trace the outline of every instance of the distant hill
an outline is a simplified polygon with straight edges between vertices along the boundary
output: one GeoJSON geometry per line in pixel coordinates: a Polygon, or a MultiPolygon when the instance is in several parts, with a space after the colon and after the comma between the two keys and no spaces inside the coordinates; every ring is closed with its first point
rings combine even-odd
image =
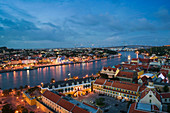
{"type": "Polygon", "coordinates": [[[137,50],[141,53],[145,53],[148,52],[150,55],[155,54],[159,56],[166,55],[170,55],[170,46],[162,46],[158,47],[152,47],[148,49],[143,49],[137,50]]]}
{"type": "MultiPolygon", "coordinates": [[[[124,45],[126,46],[124,47],[133,48],[138,48],[143,47],[148,48],[153,47],[155,46],[151,46],[141,45],[124,45]]],[[[113,46],[111,47],[106,47],[109,48],[123,48],[124,46],[113,46]]]]}

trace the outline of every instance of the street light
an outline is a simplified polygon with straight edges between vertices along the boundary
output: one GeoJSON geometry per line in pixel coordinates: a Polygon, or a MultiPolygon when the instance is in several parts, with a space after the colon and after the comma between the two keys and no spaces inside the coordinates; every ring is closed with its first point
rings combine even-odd
{"type": "Polygon", "coordinates": [[[18,109],[17,111],[16,109],[15,113],[19,113],[18,109]]]}

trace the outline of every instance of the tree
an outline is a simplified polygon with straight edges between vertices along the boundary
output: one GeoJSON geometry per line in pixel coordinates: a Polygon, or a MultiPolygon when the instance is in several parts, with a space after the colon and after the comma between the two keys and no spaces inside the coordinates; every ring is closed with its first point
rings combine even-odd
{"type": "Polygon", "coordinates": [[[169,90],[168,86],[166,84],[163,88],[164,92],[168,92],[169,90]]]}
{"type": "Polygon", "coordinates": [[[28,113],[28,109],[27,108],[23,108],[22,111],[22,113],[28,113]]]}
{"type": "Polygon", "coordinates": [[[17,88],[14,88],[14,91],[17,91],[17,88]]]}
{"type": "Polygon", "coordinates": [[[102,98],[99,98],[95,100],[96,104],[96,105],[100,106],[104,106],[105,105],[104,100],[106,99],[102,98]]]}
{"type": "Polygon", "coordinates": [[[133,102],[132,101],[128,101],[127,108],[129,108],[129,107],[133,102]]]}
{"type": "Polygon", "coordinates": [[[18,90],[16,95],[19,96],[21,95],[21,92],[19,91],[18,90]]]}
{"type": "Polygon", "coordinates": [[[71,94],[68,94],[69,97],[71,97],[71,94]]]}
{"type": "Polygon", "coordinates": [[[13,111],[11,104],[8,104],[4,105],[2,109],[2,113],[14,113],[14,109],[13,111]]]}
{"type": "Polygon", "coordinates": [[[24,88],[27,89],[28,87],[28,85],[25,85],[24,88]]]}
{"type": "Polygon", "coordinates": [[[21,86],[18,88],[22,91],[23,90],[23,86],[21,86]]]}
{"type": "Polygon", "coordinates": [[[9,90],[3,90],[3,93],[5,96],[9,95],[9,90]]]}

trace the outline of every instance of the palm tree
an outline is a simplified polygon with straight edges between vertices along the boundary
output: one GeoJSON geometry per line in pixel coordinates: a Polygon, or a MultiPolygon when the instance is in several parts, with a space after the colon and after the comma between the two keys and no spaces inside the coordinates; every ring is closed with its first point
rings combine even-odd
{"type": "Polygon", "coordinates": [[[23,86],[21,86],[18,88],[22,91],[23,90],[23,86]]]}

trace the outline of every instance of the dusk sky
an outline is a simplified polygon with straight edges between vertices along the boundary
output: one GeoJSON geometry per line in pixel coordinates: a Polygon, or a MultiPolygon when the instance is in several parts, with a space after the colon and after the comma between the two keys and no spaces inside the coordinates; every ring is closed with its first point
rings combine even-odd
{"type": "Polygon", "coordinates": [[[10,48],[47,48],[74,47],[76,46],[91,47],[93,43],[95,47],[127,45],[166,45],[170,44],[170,0],[0,0],[0,46],[6,46],[10,48]]]}

